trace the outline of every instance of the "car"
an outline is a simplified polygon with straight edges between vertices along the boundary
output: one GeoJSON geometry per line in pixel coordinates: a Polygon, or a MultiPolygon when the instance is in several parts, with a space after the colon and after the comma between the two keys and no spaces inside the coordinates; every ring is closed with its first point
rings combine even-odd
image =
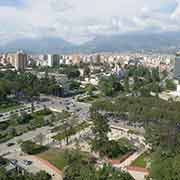
{"type": "Polygon", "coordinates": [[[119,121],[118,120],[114,120],[113,119],[114,123],[119,123],[119,121]]]}
{"type": "Polygon", "coordinates": [[[79,108],[75,110],[78,112],[80,112],[82,110],[79,108]]]}
{"type": "Polygon", "coordinates": [[[68,107],[65,108],[68,110],[70,110],[70,108],[68,107]]]}
{"type": "Polygon", "coordinates": [[[23,160],[22,163],[27,166],[28,166],[32,164],[32,161],[27,160],[23,160]]]}
{"type": "Polygon", "coordinates": [[[8,147],[13,146],[16,144],[14,143],[8,143],[7,145],[8,147]]]}
{"type": "Polygon", "coordinates": [[[12,159],[8,161],[12,164],[15,165],[16,165],[18,161],[16,159],[12,159]]]}

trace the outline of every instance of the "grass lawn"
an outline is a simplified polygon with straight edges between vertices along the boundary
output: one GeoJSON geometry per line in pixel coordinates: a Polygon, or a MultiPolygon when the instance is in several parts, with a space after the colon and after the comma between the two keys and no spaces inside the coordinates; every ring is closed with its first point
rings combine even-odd
{"type": "Polygon", "coordinates": [[[144,153],[135,160],[131,165],[132,166],[141,167],[142,168],[146,168],[147,164],[147,162],[150,158],[150,155],[146,152],[144,153]]]}
{"type": "Polygon", "coordinates": [[[8,107],[0,107],[0,113],[3,113],[15,110],[25,107],[22,105],[12,105],[11,107],[11,105],[8,107]]]}
{"type": "Polygon", "coordinates": [[[56,149],[53,149],[49,150],[38,155],[41,158],[48,161],[49,162],[56,167],[61,170],[63,170],[63,168],[67,165],[65,157],[65,153],[66,152],[62,151],[56,149]]]}
{"type": "MultiPolygon", "coordinates": [[[[68,165],[67,162],[67,158],[66,151],[55,149],[51,149],[38,155],[38,157],[42,158],[42,159],[46,160],[57,168],[61,170],[65,169],[63,168],[68,165]]],[[[88,157],[88,155],[87,154],[82,152],[81,154],[83,158],[83,159],[87,159],[88,157]]],[[[73,154],[73,149],[72,152],[73,154]]]]}

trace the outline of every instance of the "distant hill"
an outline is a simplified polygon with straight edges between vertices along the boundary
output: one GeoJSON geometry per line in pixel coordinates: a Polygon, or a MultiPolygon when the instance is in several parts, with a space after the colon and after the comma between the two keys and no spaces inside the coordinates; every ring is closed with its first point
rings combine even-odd
{"type": "Polygon", "coordinates": [[[97,37],[93,40],[88,42],[80,47],[81,50],[85,50],[91,52],[119,52],[134,51],[138,51],[142,50],[147,51],[151,50],[158,51],[165,51],[163,52],[170,51],[175,51],[180,48],[180,32],[175,32],[155,33],[147,33],[149,34],[142,33],[138,32],[140,33],[135,33],[119,35],[103,36],[99,36],[97,37]]]}
{"type": "Polygon", "coordinates": [[[180,32],[174,32],[152,33],[147,33],[139,32],[137,33],[132,33],[116,35],[102,36],[98,36],[92,40],[83,44],[78,46],[64,40],[64,39],[57,37],[41,38],[37,39],[33,38],[27,38],[19,39],[10,42],[3,46],[0,46],[0,51],[3,52],[10,51],[14,51],[22,49],[28,52],[35,53],[71,53],[75,52],[84,53],[109,52],[112,52],[143,51],[170,52],[174,52],[180,49],[180,32]]]}
{"type": "Polygon", "coordinates": [[[57,37],[50,37],[48,38],[36,38],[38,39],[32,38],[27,38],[19,39],[9,42],[3,46],[0,46],[0,51],[3,52],[7,52],[5,51],[11,52],[11,51],[13,52],[21,49],[27,52],[38,53],[65,53],[70,51],[71,52],[75,47],[74,45],[66,41],[61,38],[57,37]]]}

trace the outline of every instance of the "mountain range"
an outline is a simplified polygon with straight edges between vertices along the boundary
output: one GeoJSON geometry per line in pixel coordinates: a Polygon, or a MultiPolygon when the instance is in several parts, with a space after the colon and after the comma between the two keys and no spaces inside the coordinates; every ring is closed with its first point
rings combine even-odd
{"type": "Polygon", "coordinates": [[[180,49],[180,32],[171,32],[151,33],[138,32],[134,33],[120,34],[106,36],[106,35],[97,36],[92,40],[87,42],[81,45],[76,45],[69,42],[59,37],[33,38],[24,38],[11,41],[4,45],[0,45],[0,52],[13,52],[21,49],[27,52],[32,53],[87,53],[110,52],[128,52],[147,51],[164,52],[169,53],[175,52],[180,49]]]}

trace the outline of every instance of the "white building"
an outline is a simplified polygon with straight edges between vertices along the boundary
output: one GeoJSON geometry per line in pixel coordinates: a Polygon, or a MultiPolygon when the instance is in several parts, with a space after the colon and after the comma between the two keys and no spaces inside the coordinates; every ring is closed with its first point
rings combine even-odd
{"type": "Polygon", "coordinates": [[[60,61],[60,56],[55,54],[54,55],[50,54],[48,54],[47,63],[48,66],[50,67],[54,66],[59,65],[60,61]]]}

